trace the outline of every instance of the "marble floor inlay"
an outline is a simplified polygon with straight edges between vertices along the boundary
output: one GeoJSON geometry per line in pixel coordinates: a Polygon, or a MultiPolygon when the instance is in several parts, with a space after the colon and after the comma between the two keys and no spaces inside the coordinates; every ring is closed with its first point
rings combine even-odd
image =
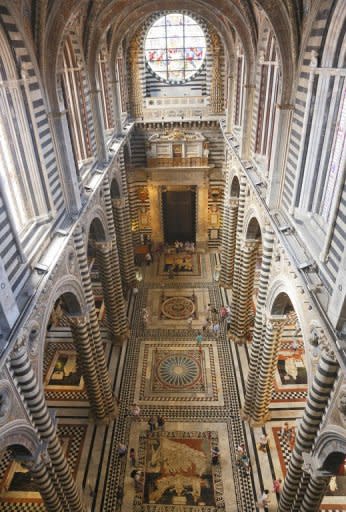
{"type": "Polygon", "coordinates": [[[219,364],[216,341],[204,341],[199,349],[196,342],[167,340],[156,343],[152,341],[141,340],[140,357],[141,364],[138,369],[138,375],[136,381],[135,401],[143,403],[171,402],[175,405],[183,404],[187,402],[196,404],[207,403],[215,405],[223,405],[223,394],[221,380],[216,370],[219,364]]]}

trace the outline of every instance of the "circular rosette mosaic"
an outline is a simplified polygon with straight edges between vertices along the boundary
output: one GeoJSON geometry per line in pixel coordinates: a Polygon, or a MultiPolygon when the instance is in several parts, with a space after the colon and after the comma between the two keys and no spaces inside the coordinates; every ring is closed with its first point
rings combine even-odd
{"type": "Polygon", "coordinates": [[[161,382],[163,384],[167,386],[180,388],[193,386],[201,377],[201,368],[199,362],[192,357],[184,354],[173,354],[175,355],[168,356],[161,360],[157,366],[157,377],[161,382]]]}
{"type": "Polygon", "coordinates": [[[162,314],[171,319],[180,320],[187,319],[193,314],[195,310],[195,306],[192,300],[186,297],[170,297],[163,302],[161,308],[162,314]]]}

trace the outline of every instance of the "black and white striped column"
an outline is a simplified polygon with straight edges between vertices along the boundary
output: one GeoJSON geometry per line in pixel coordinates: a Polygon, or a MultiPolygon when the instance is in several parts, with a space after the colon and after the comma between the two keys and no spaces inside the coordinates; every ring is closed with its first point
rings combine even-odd
{"type": "MultiPolygon", "coordinates": [[[[11,372],[17,383],[25,404],[30,414],[31,420],[37,431],[41,439],[47,443],[47,450],[52,466],[53,479],[60,488],[56,492],[62,501],[64,512],[85,512],[78,490],[72,476],[71,471],[66,459],[56,432],[56,426],[46,404],[42,388],[39,384],[27,352],[28,348],[22,339],[20,340],[11,354],[9,362],[11,372]]],[[[51,494],[52,499],[55,497],[51,494]]]]}
{"type": "Polygon", "coordinates": [[[112,205],[109,183],[108,179],[105,179],[103,185],[103,192],[107,221],[108,230],[111,238],[108,244],[96,244],[96,255],[98,259],[101,279],[104,295],[108,322],[111,332],[115,335],[119,336],[126,335],[127,331],[127,319],[122,287],[119,258],[117,248],[117,244],[112,205]]]}
{"type": "MultiPolygon", "coordinates": [[[[302,419],[299,425],[294,448],[292,453],[279,504],[279,512],[293,512],[300,509],[301,504],[302,494],[298,493],[301,480],[304,476],[303,469],[303,452],[310,453],[315,440],[316,434],[321,426],[321,422],[329,402],[337,376],[339,367],[334,354],[326,345],[324,345],[312,384],[308,394],[307,401],[302,419]]],[[[327,340],[323,343],[327,344],[327,340]]]]}
{"type": "Polygon", "coordinates": [[[229,198],[225,201],[222,234],[222,240],[221,263],[222,265],[220,277],[220,286],[227,288],[231,287],[233,283],[233,279],[234,263],[236,247],[236,235],[238,211],[238,198],[229,198]]]}
{"type": "Polygon", "coordinates": [[[93,354],[99,382],[102,389],[102,394],[104,403],[105,415],[111,418],[114,414],[115,408],[114,400],[109,376],[102,342],[99,323],[95,306],[94,298],[88,264],[86,251],[81,228],[80,227],[75,230],[74,237],[75,246],[79,265],[85,298],[88,306],[88,320],[89,346],[93,354]]]}
{"type": "Polygon", "coordinates": [[[95,242],[93,245],[96,251],[96,256],[103,292],[107,317],[107,323],[111,333],[115,336],[125,335],[127,332],[127,324],[122,290],[119,269],[113,261],[113,257],[118,258],[116,251],[112,242],[95,242]]]}
{"type": "Polygon", "coordinates": [[[44,453],[40,450],[38,454],[29,459],[28,458],[18,457],[15,454],[15,459],[24,467],[29,470],[36,484],[43,499],[47,512],[65,512],[65,509],[58,492],[54,486],[51,474],[48,469],[48,467],[51,463],[48,453],[44,453]]]}
{"type": "Polygon", "coordinates": [[[240,289],[241,281],[241,272],[242,258],[241,249],[243,237],[243,229],[245,209],[246,191],[246,187],[247,185],[245,176],[240,176],[240,187],[238,205],[237,213],[236,236],[236,242],[234,259],[233,274],[231,279],[232,281],[232,305],[231,328],[232,333],[235,325],[236,319],[234,312],[234,307],[236,304],[237,295],[240,289]]]}
{"type": "Polygon", "coordinates": [[[330,476],[326,477],[312,475],[307,486],[305,490],[304,496],[300,507],[298,512],[319,512],[321,503],[323,499],[329,483],[330,476]]]}
{"type": "Polygon", "coordinates": [[[273,232],[270,227],[266,227],[263,232],[262,243],[262,259],[257,298],[254,328],[249,366],[249,371],[247,380],[244,405],[242,413],[243,419],[250,419],[252,409],[255,398],[263,345],[264,341],[264,335],[265,319],[263,315],[265,308],[273,251],[275,237],[273,232]]]}
{"type": "Polygon", "coordinates": [[[100,384],[97,369],[95,364],[94,355],[90,343],[89,338],[88,321],[86,316],[68,316],[70,326],[78,357],[78,363],[82,372],[84,381],[85,381],[87,393],[92,411],[97,419],[103,419],[107,414],[104,406],[102,392],[102,388],[100,384]]]}
{"type": "Polygon", "coordinates": [[[232,314],[231,335],[234,342],[241,343],[249,340],[250,330],[250,325],[252,310],[254,276],[256,264],[258,246],[259,242],[256,240],[244,240],[242,244],[237,247],[238,256],[240,269],[239,274],[234,282],[235,284],[232,297],[232,314]]]}
{"type": "Polygon", "coordinates": [[[113,199],[112,201],[114,222],[115,226],[119,257],[122,281],[125,289],[132,287],[136,283],[135,271],[134,253],[131,226],[131,220],[128,193],[127,179],[123,151],[120,153],[120,166],[122,189],[122,197],[118,199],[113,199]]]}
{"type": "Polygon", "coordinates": [[[274,374],[277,362],[278,350],[283,322],[286,318],[271,317],[267,320],[263,346],[260,359],[260,365],[258,368],[258,374],[259,372],[251,414],[251,424],[258,426],[263,424],[267,421],[269,414],[269,407],[271,400],[271,398],[274,374]]]}

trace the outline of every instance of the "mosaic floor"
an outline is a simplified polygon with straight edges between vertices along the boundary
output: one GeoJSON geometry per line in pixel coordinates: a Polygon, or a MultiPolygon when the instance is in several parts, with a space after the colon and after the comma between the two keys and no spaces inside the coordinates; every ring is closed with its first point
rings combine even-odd
{"type": "MultiPolygon", "coordinates": [[[[256,512],[256,501],[264,487],[270,490],[269,512],[277,511],[277,497],[272,490],[274,477],[284,479],[293,443],[281,438],[280,430],[284,421],[294,428],[302,414],[306,396],[306,371],[302,347],[292,350],[290,344],[292,333],[288,326],[282,339],[273,388],[270,420],[264,428],[251,429],[240,420],[239,411],[243,398],[249,358],[249,347],[229,343],[224,324],[218,337],[208,331],[201,344],[197,344],[196,337],[205,321],[208,303],[219,309],[222,304],[231,303],[230,295],[213,281],[213,270],[220,262],[218,254],[196,254],[191,258],[192,270],[183,270],[170,275],[166,257],[156,258],[151,266],[141,268],[144,276],[137,295],[130,298],[128,305],[131,333],[128,342],[123,345],[111,343],[104,327],[104,310],[96,266],[92,261],[94,292],[98,300],[99,318],[114,394],[120,398],[119,418],[109,426],[95,424],[91,419],[83,379],[79,373],[71,334],[62,317],[54,321],[47,336],[46,355],[43,375],[46,398],[50,407],[56,410],[62,443],[89,512],[256,512]],[[250,461],[250,472],[236,465],[235,451],[240,442],[245,442],[250,461]],[[261,433],[269,435],[269,445],[266,453],[256,449],[261,433]],[[124,443],[128,450],[125,456],[118,455],[118,443],[124,443]],[[212,451],[217,447],[220,453],[218,463],[212,464],[212,451]],[[158,416],[164,419],[164,427],[150,426],[150,418],[156,424],[158,416]],[[140,407],[139,418],[130,414],[134,403],[140,407]],[[147,319],[142,318],[145,307],[147,319]]],[[[40,496],[32,482],[12,460],[10,452],[5,452],[0,459],[0,511],[34,512],[45,511],[40,496]]],[[[345,477],[337,477],[337,490],[327,492],[321,510],[336,511],[346,510],[344,502],[345,477]]]]}

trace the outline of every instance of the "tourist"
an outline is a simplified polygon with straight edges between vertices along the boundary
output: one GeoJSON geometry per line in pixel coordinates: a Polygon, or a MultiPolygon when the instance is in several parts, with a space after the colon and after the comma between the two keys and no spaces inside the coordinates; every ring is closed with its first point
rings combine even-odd
{"type": "Polygon", "coordinates": [[[138,405],[134,404],[132,408],[132,415],[134,418],[134,419],[139,421],[140,419],[140,407],[138,405]]]}
{"type": "Polygon", "coordinates": [[[218,312],[215,306],[211,308],[211,316],[213,321],[216,322],[218,319],[218,312]]]}
{"type": "Polygon", "coordinates": [[[118,453],[119,457],[123,457],[126,454],[127,450],[127,446],[124,444],[120,442],[118,444],[118,453]]]}
{"type": "Polygon", "coordinates": [[[192,329],[193,316],[192,318],[192,316],[187,319],[188,328],[191,329],[192,329]]]}
{"type": "Polygon", "coordinates": [[[145,255],[145,260],[148,267],[152,262],[152,257],[150,252],[147,252],[145,255]]]}
{"type": "Polygon", "coordinates": [[[259,438],[258,449],[266,453],[267,449],[269,438],[270,437],[263,433],[259,438]]]}
{"type": "Polygon", "coordinates": [[[296,352],[299,347],[299,344],[297,340],[295,339],[293,339],[290,344],[290,349],[294,352],[296,352]]]}
{"type": "Polygon", "coordinates": [[[156,424],[154,416],[151,416],[148,421],[149,429],[152,434],[156,428],[156,424]]]}
{"type": "Polygon", "coordinates": [[[331,492],[336,492],[338,489],[336,478],[336,476],[332,476],[330,479],[329,484],[329,488],[331,492]]]}
{"type": "Polygon", "coordinates": [[[165,421],[163,417],[159,415],[157,417],[157,423],[158,429],[162,431],[164,428],[165,421]]]}
{"type": "Polygon", "coordinates": [[[250,461],[248,456],[244,451],[244,454],[240,457],[239,462],[240,467],[241,467],[247,472],[245,473],[250,473],[250,461]]]}
{"type": "Polygon", "coordinates": [[[134,448],[131,448],[130,450],[129,457],[131,465],[134,466],[136,465],[136,461],[135,452],[134,448]]]}
{"type": "Polygon", "coordinates": [[[196,337],[196,338],[197,348],[198,346],[200,353],[201,351],[201,345],[203,341],[203,336],[201,332],[199,332],[196,337]]]}
{"type": "Polygon", "coordinates": [[[245,454],[245,443],[240,443],[237,448],[236,451],[236,463],[239,464],[240,462],[241,457],[245,454]]]}
{"type": "Polygon", "coordinates": [[[220,324],[217,322],[216,321],[213,325],[213,332],[216,337],[219,337],[220,331],[220,324]]]}
{"type": "Polygon", "coordinates": [[[280,434],[282,440],[286,440],[288,443],[290,440],[291,434],[291,430],[289,426],[288,422],[284,422],[284,423],[281,429],[280,434]]]}
{"type": "Polygon", "coordinates": [[[219,313],[220,315],[221,320],[225,320],[228,314],[227,310],[225,306],[221,306],[219,313]]]}
{"type": "Polygon", "coordinates": [[[269,492],[266,488],[263,492],[256,505],[257,505],[258,508],[262,508],[266,511],[269,503],[269,492]]]}
{"type": "Polygon", "coordinates": [[[282,481],[279,477],[279,479],[274,479],[273,482],[273,492],[275,492],[278,498],[281,493],[281,487],[282,481]]]}
{"type": "Polygon", "coordinates": [[[130,476],[133,478],[136,492],[137,491],[142,491],[143,487],[144,479],[144,475],[142,471],[137,469],[135,469],[131,472],[130,476]]]}

